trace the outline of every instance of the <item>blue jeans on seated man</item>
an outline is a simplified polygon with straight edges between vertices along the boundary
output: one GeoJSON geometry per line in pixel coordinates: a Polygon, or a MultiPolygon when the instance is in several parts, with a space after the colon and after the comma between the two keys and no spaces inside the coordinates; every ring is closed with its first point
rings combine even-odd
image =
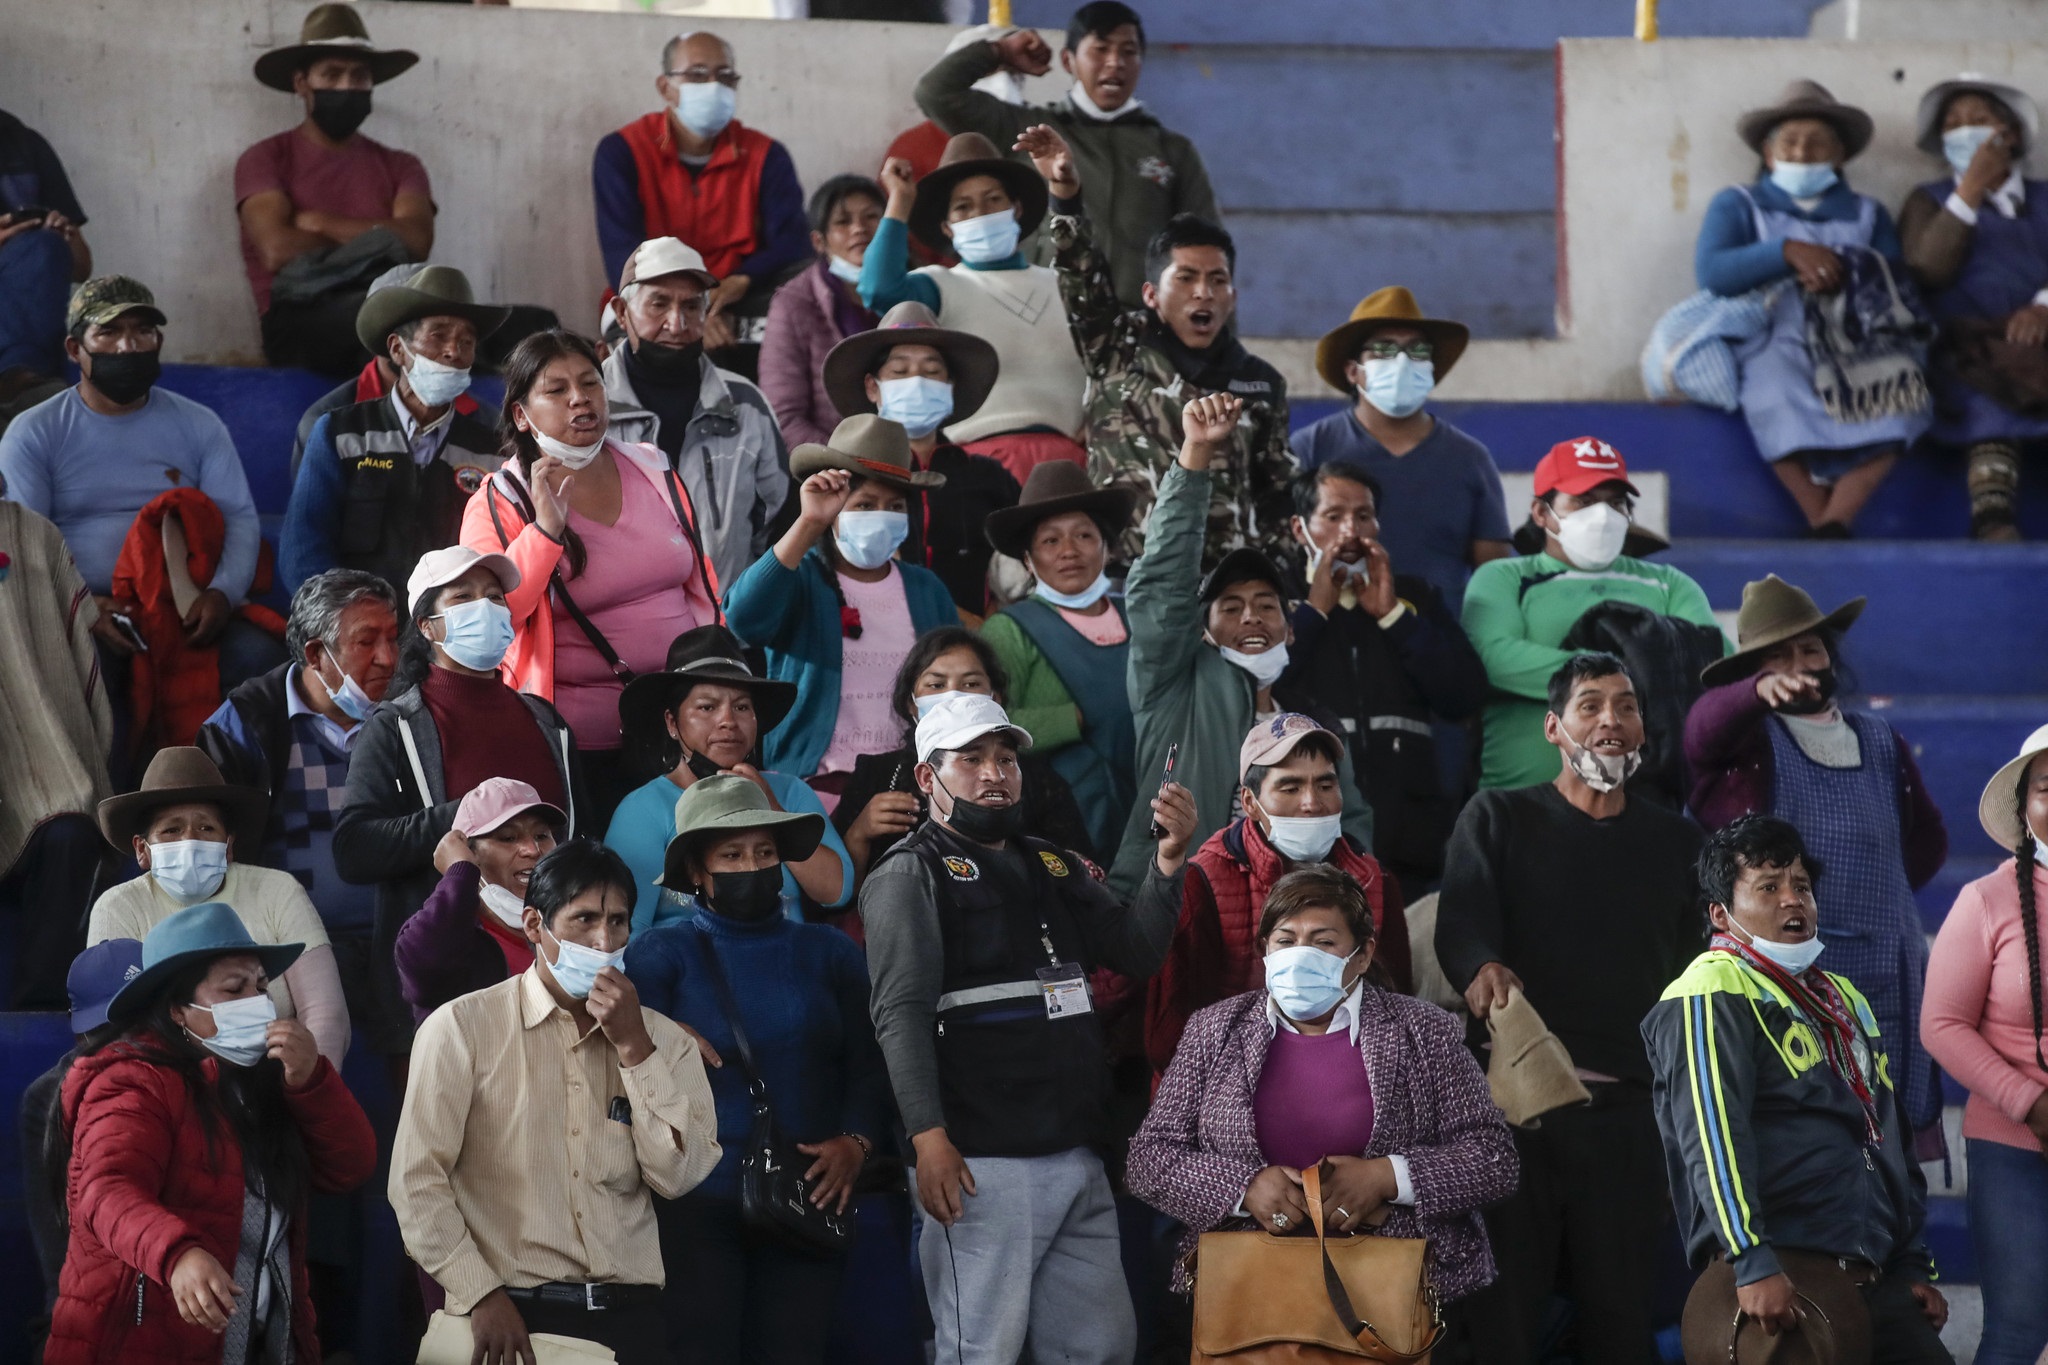
{"type": "Polygon", "coordinates": [[[22,366],[52,377],[62,374],[65,360],[62,346],[73,264],[70,248],[60,233],[38,228],[18,234],[0,245],[0,374],[22,366]]]}
{"type": "Polygon", "coordinates": [[[1981,1281],[1984,1312],[1983,1332],[1976,1356],[1977,1365],[2033,1365],[2048,1343],[2048,1222],[2048,1163],[2040,1152],[1977,1138],[1967,1138],[1969,1227],[1981,1281]]]}

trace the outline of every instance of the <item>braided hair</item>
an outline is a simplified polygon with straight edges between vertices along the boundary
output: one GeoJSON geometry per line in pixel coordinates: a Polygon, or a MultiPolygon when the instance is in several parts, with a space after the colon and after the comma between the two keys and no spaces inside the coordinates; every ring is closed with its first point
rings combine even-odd
{"type": "Polygon", "coordinates": [[[2028,967],[2028,991],[2031,1010],[2037,1064],[2048,1071],[2048,1060],[2043,1059],[2043,1009],[2040,928],[2036,909],[2035,878],[2036,863],[2035,854],[2036,837],[2026,817],[2028,794],[2028,770],[2022,769],[2016,795],[2022,833],[2015,848],[2017,893],[2028,967]]]}

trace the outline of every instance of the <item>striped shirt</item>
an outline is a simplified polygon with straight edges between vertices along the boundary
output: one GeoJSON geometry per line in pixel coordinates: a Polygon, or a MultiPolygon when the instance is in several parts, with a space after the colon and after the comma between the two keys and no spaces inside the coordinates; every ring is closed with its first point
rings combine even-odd
{"type": "Polygon", "coordinates": [[[550,1282],[662,1285],[664,1274],[650,1193],[672,1199],[698,1185],[719,1160],[713,1099],[696,1044],[678,1025],[649,1009],[642,1013],[656,1052],[631,1069],[621,1069],[617,1051],[598,1027],[579,1037],[575,1020],[550,994],[535,965],[517,977],[445,1004],[421,1025],[413,1047],[410,1078],[392,1154],[389,1192],[409,1254],[446,1290],[449,1311],[462,1315],[499,1286],[527,1287],[550,1282]]]}

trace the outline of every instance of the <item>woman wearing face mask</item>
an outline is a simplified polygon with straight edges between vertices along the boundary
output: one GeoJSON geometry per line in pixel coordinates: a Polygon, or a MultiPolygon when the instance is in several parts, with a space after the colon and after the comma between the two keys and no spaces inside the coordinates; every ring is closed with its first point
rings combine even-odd
{"type": "Polygon", "coordinates": [[[236,860],[240,849],[260,847],[268,810],[260,792],[226,783],[218,769],[198,748],[165,748],[152,761],[137,792],[105,799],[99,806],[100,829],[115,849],[130,850],[144,875],[110,888],[93,904],[87,928],[87,945],[113,938],[144,939],[152,929],[187,907],[212,901],[229,905],[258,943],[303,945],[289,971],[281,970],[267,988],[278,1015],[300,1020],[317,1040],[320,1052],[338,1065],[349,1047],[350,1022],[334,951],[315,907],[293,874],[236,860]]]}
{"type": "MultiPolygon", "coordinates": [[[[582,800],[579,756],[570,729],[548,701],[507,687],[498,668],[514,636],[506,595],[521,583],[520,571],[508,558],[459,545],[424,556],[408,580],[406,597],[414,630],[400,682],[371,716],[351,752],[346,793],[332,842],[337,873],[347,881],[377,886],[372,961],[391,965],[398,931],[434,892],[441,875],[435,855],[455,820],[461,798],[493,778],[511,778],[532,788],[542,802],[565,813],[570,833],[578,826],[582,800]]],[[[402,998],[394,968],[380,964],[392,1001],[402,998]]]]}
{"type": "MultiPolygon", "coordinates": [[[[1370,909],[1357,883],[1336,868],[1316,863],[1280,879],[1266,901],[1256,933],[1265,984],[1195,1013],[1130,1150],[1127,1182],[1132,1193],[1187,1226],[1184,1253],[1201,1233],[1228,1225],[1296,1236],[1311,1231],[1301,1172],[1320,1164],[1323,1216],[1333,1233],[1429,1239],[1430,1281],[1442,1301],[1454,1301],[1492,1282],[1496,1269],[1479,1209],[1514,1190],[1519,1166],[1512,1136],[1454,1019],[1438,1007],[1386,991],[1367,977],[1375,950],[1370,909]]],[[[1184,1257],[1175,1271],[1175,1290],[1187,1294],[1192,1281],[1184,1257]]]]}
{"type": "Polygon", "coordinates": [[[515,634],[504,668],[514,687],[554,703],[578,739],[590,785],[589,823],[600,828],[633,783],[623,761],[617,707],[625,681],[661,667],[665,640],[717,618],[717,580],[697,534],[696,513],[683,481],[656,447],[607,439],[607,402],[598,359],[588,340],[554,330],[523,340],[506,365],[501,429],[508,457],[505,466],[472,496],[464,517],[462,543],[486,554],[503,553],[519,567],[519,582],[506,592],[515,634]]]}
{"type": "Polygon", "coordinates": [[[2048,183],[2022,177],[2019,167],[2039,130],[2039,109],[2025,93],[2013,87],[1968,76],[1936,84],[1919,101],[1916,146],[1946,162],[1946,175],[1911,192],[1901,211],[1899,225],[1905,260],[1928,295],[1929,308],[1943,329],[1928,371],[1936,402],[1932,439],[1967,450],[1972,537],[2000,542],[2021,539],[2015,516],[2020,443],[2048,437],[2048,374],[2041,357],[2048,335],[2048,183]]]}
{"type": "Polygon", "coordinates": [[[523,909],[533,869],[566,836],[567,814],[542,800],[531,785],[509,778],[491,778],[463,796],[449,830],[434,850],[434,865],[442,877],[417,913],[409,917],[397,933],[394,955],[401,988],[416,1025],[452,998],[496,984],[531,967],[533,951],[523,932],[523,909]]]}
{"type": "Polygon", "coordinates": [[[930,571],[894,557],[909,534],[909,507],[913,491],[943,484],[944,475],[915,469],[908,438],[901,424],[860,414],[840,423],[828,444],[799,446],[790,457],[791,478],[800,481],[800,510],[792,527],[732,586],[725,603],[730,627],[741,640],[765,650],[770,678],[797,686],[790,716],[764,740],[767,767],[807,778],[831,810],[859,755],[892,747],[900,737],[900,723],[889,707],[890,684],[920,633],[961,619],[944,583],[930,571]]]}
{"type": "MultiPolygon", "coordinates": [[[[957,693],[988,695],[1003,704],[1010,691],[1008,675],[988,637],[955,625],[935,629],[920,636],[896,676],[890,707],[903,726],[903,743],[889,750],[860,755],[831,818],[843,836],[857,875],[861,875],[922,821],[925,814],[914,775],[917,762],[912,736],[918,718],[941,698],[957,693]]],[[[1022,778],[1022,832],[1062,847],[1088,854],[1088,829],[1071,787],[1052,762],[1035,752],[1017,755],[1022,778]]]]}
{"type": "Polygon", "coordinates": [[[1866,600],[1859,597],[1824,615],[1806,592],[1773,576],[1746,584],[1737,623],[1738,650],[1702,672],[1707,689],[1686,717],[1685,753],[1695,781],[1689,805],[1697,821],[1711,833],[1750,811],[1773,815],[1795,825],[1830,876],[1816,884],[1821,938],[1829,944],[1829,969],[1850,977],[1869,998],[1892,1049],[1891,1073],[1925,1160],[1942,1153],[1940,1089],[1917,1030],[1928,957],[1914,893],[1943,867],[1949,838],[1906,739],[1882,719],[1841,705],[1841,637],[1860,615],[1866,600]]]}
{"type": "Polygon", "coordinates": [[[967,451],[997,459],[1021,482],[1037,464],[1057,458],[1085,466],[1087,451],[1072,438],[1082,427],[1086,374],[1072,339],[1057,275],[1049,267],[1029,264],[1019,246],[1043,221],[1049,201],[1044,179],[1028,165],[1004,157],[982,133],[966,132],[951,138],[936,170],[916,181],[906,160],[890,159],[880,176],[888,195],[887,211],[866,253],[859,289],[870,307],[886,311],[907,300],[921,303],[943,323],[988,340],[1000,360],[1000,376],[977,413],[952,419],[947,434],[967,451]],[[908,244],[913,233],[932,248],[957,252],[960,264],[909,269],[908,244]]]}
{"type": "Polygon", "coordinates": [[[905,559],[927,566],[943,580],[965,618],[978,619],[989,611],[991,548],[979,530],[989,514],[1017,503],[1019,484],[998,461],[966,452],[940,434],[943,425],[979,411],[998,377],[995,349],[978,337],[939,327],[929,308],[914,301],[895,305],[876,329],[850,337],[835,348],[824,364],[823,382],[838,410],[849,415],[871,411],[906,428],[916,469],[942,474],[944,484],[912,489],[910,535],[904,550],[905,559]]]}
{"type": "MultiPolygon", "coordinates": [[[[760,767],[760,739],[786,716],[797,694],[794,684],[755,677],[747,666],[739,639],[722,626],[704,626],[680,636],[670,645],[666,671],[636,678],[621,697],[621,719],[629,750],[656,755],[663,772],[631,793],[614,814],[605,841],[633,870],[640,887],[633,916],[633,932],[689,917],[696,907],[684,890],[664,890],[661,878],[666,852],[674,839],[677,799],[697,782],[728,772],[760,785],[772,810],[825,816],[824,805],[802,779],[760,767]]],[[[800,896],[827,910],[845,906],[853,894],[856,874],[839,835],[829,827],[813,852],[785,864],[780,883],[781,909],[791,920],[802,920],[800,896]]]]}
{"type": "Polygon", "coordinates": [[[1927,429],[1929,415],[1917,349],[1901,345],[1857,354],[1869,376],[1842,395],[1842,407],[1862,414],[1862,420],[1836,420],[1816,392],[1816,362],[1808,343],[1807,302],[1851,288],[1850,317],[1862,317],[1865,292],[1888,292],[1867,256],[1852,272],[1851,249],[1877,253],[1899,280],[1905,264],[1897,231],[1882,204],[1849,188],[1841,169],[1869,144],[1874,126],[1866,112],[1837,102],[1821,85],[1801,79],[1790,84],[1777,104],[1745,114],[1737,125],[1740,137],[1762,160],[1754,183],[1722,190],[1708,207],[1696,245],[1695,270],[1700,287],[1727,298],[1767,290],[1768,330],[1738,349],[1741,409],[1760,452],[1788,490],[1815,538],[1846,538],[1856,515],[1888,473],[1902,449],[1927,429]]]}
{"type": "Polygon", "coordinates": [[[1962,889],[1933,943],[1920,1028],[1930,1054],[1970,1092],[1962,1125],[1968,1157],[1969,1224],[1982,1280],[1985,1320],[1977,1357],[1985,1365],[2030,1365],[2048,1345],[2048,1300],[2039,1291],[2048,1278],[2048,1059],[2044,1059],[2043,911],[2048,905],[2048,726],[2025,739],[2017,755],[1994,774],[1980,797],[1979,816],[1987,835],[2015,856],[1962,889]]]}
{"type": "Polygon", "coordinates": [[[786,443],[824,442],[840,417],[821,375],[829,353],[840,341],[877,325],[878,315],[863,303],[856,288],[868,244],[874,236],[882,216],[885,194],[872,179],[851,174],[832,177],[811,194],[807,209],[816,263],[779,288],[769,306],[759,359],[760,386],[771,405],[786,443]]]}
{"type": "Polygon", "coordinates": [[[202,902],[155,925],[143,941],[142,968],[114,997],[107,1014],[121,1032],[75,1059],[61,1090],[64,1127],[69,1136],[70,1237],[44,1359],[54,1365],[145,1359],[190,1365],[320,1359],[305,1263],[307,1198],[314,1193],[344,1193],[373,1174],[377,1150],[370,1123],[302,1021],[280,1018],[265,987],[297,964],[302,944],[258,944],[230,906],[202,902]]]}
{"type": "Polygon", "coordinates": [[[986,520],[986,538],[1001,553],[1024,562],[1032,576],[1032,594],[1003,608],[985,623],[984,632],[1014,683],[1005,709],[1034,736],[1034,751],[1052,762],[1074,790],[1088,820],[1089,846],[1111,862],[1136,795],[1135,726],[1125,686],[1130,646],[1129,618],[1108,574],[1109,549],[1127,529],[1136,496],[1127,488],[1096,489],[1082,469],[1057,461],[1034,469],[1016,507],[992,513],[986,520]]]}
{"type": "Polygon", "coordinates": [[[858,1178],[890,1124],[888,1083],[868,1012],[870,981],[858,947],[835,929],[793,921],[782,912],[784,865],[813,855],[827,826],[819,814],[778,810],[758,783],[728,773],[698,780],[675,802],[675,836],[666,849],[661,885],[694,898],[695,914],[633,936],[625,967],[644,1004],[701,1035],[724,1061],[710,1071],[722,1157],[704,1182],[680,1199],[657,1204],[667,1282],[664,1301],[680,1363],[714,1365],[744,1359],[791,1365],[822,1361],[845,1256],[818,1260],[748,1235],[740,1216],[738,1174],[754,1124],[748,1070],[764,1081],[782,1132],[812,1163],[806,1172],[814,1204],[838,1212],[850,1211],[858,1178]],[[751,1061],[743,1064],[739,1033],[743,1028],[751,1061]]]}

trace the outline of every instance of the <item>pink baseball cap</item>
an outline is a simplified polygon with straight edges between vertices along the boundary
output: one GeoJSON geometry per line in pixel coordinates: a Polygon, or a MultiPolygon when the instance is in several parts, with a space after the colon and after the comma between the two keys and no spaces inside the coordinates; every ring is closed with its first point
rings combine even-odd
{"type": "Polygon", "coordinates": [[[1240,751],[1240,783],[1253,766],[1270,766],[1281,762],[1310,734],[1324,734],[1336,740],[1336,735],[1303,713],[1279,713],[1270,719],[1254,725],[1243,740],[1240,751]]]}
{"type": "Polygon", "coordinates": [[[567,827],[568,819],[563,811],[542,799],[536,789],[526,782],[504,777],[493,777],[479,784],[463,797],[453,820],[453,828],[466,838],[480,837],[498,828],[514,816],[533,810],[542,811],[558,827],[567,827]]]}

